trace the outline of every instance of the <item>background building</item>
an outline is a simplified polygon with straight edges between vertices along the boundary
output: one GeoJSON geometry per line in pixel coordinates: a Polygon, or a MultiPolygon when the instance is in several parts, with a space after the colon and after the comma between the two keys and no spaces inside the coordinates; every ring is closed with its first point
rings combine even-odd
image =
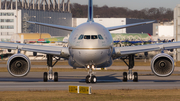
{"type": "MultiPolygon", "coordinates": [[[[176,41],[180,41],[180,4],[176,6],[174,10],[174,38],[176,41]]],[[[176,49],[178,50],[175,52],[177,52],[175,58],[177,61],[180,61],[180,49],[176,49]]]]}
{"type": "MultiPolygon", "coordinates": [[[[116,26],[129,24],[142,22],[149,21],[151,20],[138,19],[134,19],[122,18],[94,18],[94,21],[103,25],[106,27],[111,27],[116,26]]],[[[136,26],[134,27],[126,28],[113,31],[110,32],[112,33],[148,33],[152,35],[153,33],[153,24],[149,24],[147,25],[136,26]]],[[[87,18],[73,18],[72,22],[72,26],[75,27],[85,22],[87,22],[87,18]]]]}
{"type": "Polygon", "coordinates": [[[20,1],[21,0],[15,1],[11,0],[11,1],[4,0],[0,0],[0,41],[5,40],[12,40],[16,39],[16,35],[19,33],[48,33],[52,36],[66,36],[71,33],[70,32],[58,29],[42,26],[30,24],[29,24],[25,21],[34,21],[43,23],[58,24],[56,25],[71,26],[72,24],[72,15],[70,11],[70,1],[68,0],[65,4],[64,0],[60,3],[60,0],[58,0],[58,2],[55,0],[47,0],[49,1],[43,0],[27,0],[29,1],[24,0],[20,1]]]}
{"type": "Polygon", "coordinates": [[[174,21],[170,21],[172,22],[167,22],[153,23],[153,39],[155,40],[159,39],[162,40],[166,39],[164,40],[170,40],[174,39],[174,21]]]}
{"type": "Polygon", "coordinates": [[[32,41],[36,41],[41,40],[47,38],[51,38],[51,35],[47,33],[18,33],[18,36],[20,37],[18,37],[20,41],[21,39],[26,42],[32,41]]]}

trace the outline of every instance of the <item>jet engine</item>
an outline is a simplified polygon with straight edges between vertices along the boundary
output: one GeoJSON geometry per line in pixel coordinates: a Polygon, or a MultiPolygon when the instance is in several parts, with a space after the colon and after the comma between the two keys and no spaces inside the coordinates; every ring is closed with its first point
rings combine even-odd
{"type": "Polygon", "coordinates": [[[26,55],[22,54],[17,54],[13,55],[8,59],[7,64],[7,68],[9,73],[13,76],[17,77],[21,77],[25,76],[29,73],[31,66],[30,60],[29,59],[26,55]]]}
{"type": "Polygon", "coordinates": [[[160,77],[165,77],[169,76],[173,73],[174,69],[174,62],[173,58],[169,55],[164,53],[161,53],[157,55],[152,59],[151,64],[151,69],[154,74],[160,77]]]}

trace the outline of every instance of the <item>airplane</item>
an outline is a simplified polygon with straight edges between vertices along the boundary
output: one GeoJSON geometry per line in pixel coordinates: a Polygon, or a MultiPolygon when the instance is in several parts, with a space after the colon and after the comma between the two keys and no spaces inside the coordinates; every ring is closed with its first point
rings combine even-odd
{"type": "Polygon", "coordinates": [[[152,72],[156,75],[161,77],[165,77],[169,76],[173,73],[174,69],[174,60],[170,55],[163,53],[164,50],[171,49],[180,48],[180,42],[163,43],[146,45],[137,46],[121,47],[113,47],[113,40],[110,31],[130,27],[146,24],[152,23],[155,21],[150,21],[137,23],[118,26],[110,27],[106,27],[93,21],[93,0],[89,0],[88,9],[88,20],[84,23],[76,27],[77,28],[72,27],[57,25],[42,23],[38,22],[26,21],[29,23],[56,28],[66,30],[71,32],[68,43],[69,45],[68,47],[48,46],[34,45],[26,44],[12,43],[0,42],[0,48],[11,50],[17,50],[17,54],[12,55],[7,62],[7,68],[9,73],[13,76],[17,77],[21,77],[26,76],[29,72],[31,68],[31,63],[29,59],[26,55],[22,54],[21,51],[28,51],[38,53],[42,53],[47,54],[47,64],[49,72],[44,72],[43,77],[43,81],[46,82],[49,80],[54,80],[56,83],[58,80],[58,73],[53,71],[53,66],[57,63],[60,58],[68,59],[68,64],[74,68],[86,68],[89,74],[86,76],[85,81],[87,83],[96,83],[97,79],[93,71],[94,68],[99,68],[110,67],[112,64],[114,59],[120,59],[124,56],[129,56],[129,64],[124,61],[128,67],[129,72],[124,72],[122,82],[126,82],[129,80],[133,80],[134,82],[138,82],[138,73],[136,72],[133,73],[132,70],[134,66],[134,54],[144,52],[160,50],[162,52],[153,57],[151,62],[151,66],[152,72]],[[54,57],[56,61],[53,65],[52,61],[54,57]]]}

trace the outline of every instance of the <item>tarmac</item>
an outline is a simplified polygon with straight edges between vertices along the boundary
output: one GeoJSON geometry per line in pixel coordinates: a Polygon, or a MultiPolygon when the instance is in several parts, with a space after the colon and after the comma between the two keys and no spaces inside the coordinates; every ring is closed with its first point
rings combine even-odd
{"type": "MultiPolygon", "coordinates": [[[[42,90],[68,90],[68,86],[70,85],[81,86],[91,86],[92,90],[113,89],[180,89],[180,76],[174,76],[174,75],[167,77],[158,77],[153,74],[150,70],[150,66],[135,66],[134,69],[137,70],[147,70],[145,71],[140,71],[138,72],[139,76],[139,82],[132,82],[134,81],[130,80],[127,82],[122,82],[122,76],[123,72],[119,71],[96,71],[97,83],[93,84],[91,83],[89,84],[85,83],[85,77],[87,76],[87,72],[83,71],[67,72],[58,72],[59,80],[58,82],[51,81],[45,82],[43,82],[43,72],[31,72],[25,77],[21,77],[19,78],[11,76],[8,72],[0,72],[0,91],[21,91],[42,90]]],[[[128,70],[126,66],[111,66],[111,67],[107,69],[124,69],[128,70]]],[[[176,69],[175,67],[175,72],[172,74],[180,74],[180,69],[178,66],[176,69]]],[[[32,66],[32,68],[38,68],[36,67],[42,68],[46,68],[46,66],[36,65],[37,66],[32,66]]],[[[69,66],[57,66],[59,67],[54,67],[57,68],[73,68],[69,66]]],[[[0,67],[4,66],[5,65],[1,64],[0,67]]]]}

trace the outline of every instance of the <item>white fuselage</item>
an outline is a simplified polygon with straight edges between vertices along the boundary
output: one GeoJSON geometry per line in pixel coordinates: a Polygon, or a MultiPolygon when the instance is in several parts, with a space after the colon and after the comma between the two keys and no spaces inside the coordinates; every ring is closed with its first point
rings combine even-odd
{"type": "Polygon", "coordinates": [[[101,66],[102,64],[106,64],[107,66],[107,63],[113,61],[111,60],[112,46],[113,40],[111,35],[109,31],[103,26],[97,23],[93,22],[88,22],[83,24],[82,24],[77,27],[72,32],[69,39],[69,46],[70,56],[71,61],[74,61],[81,66],[93,65],[102,67],[101,66]]]}

